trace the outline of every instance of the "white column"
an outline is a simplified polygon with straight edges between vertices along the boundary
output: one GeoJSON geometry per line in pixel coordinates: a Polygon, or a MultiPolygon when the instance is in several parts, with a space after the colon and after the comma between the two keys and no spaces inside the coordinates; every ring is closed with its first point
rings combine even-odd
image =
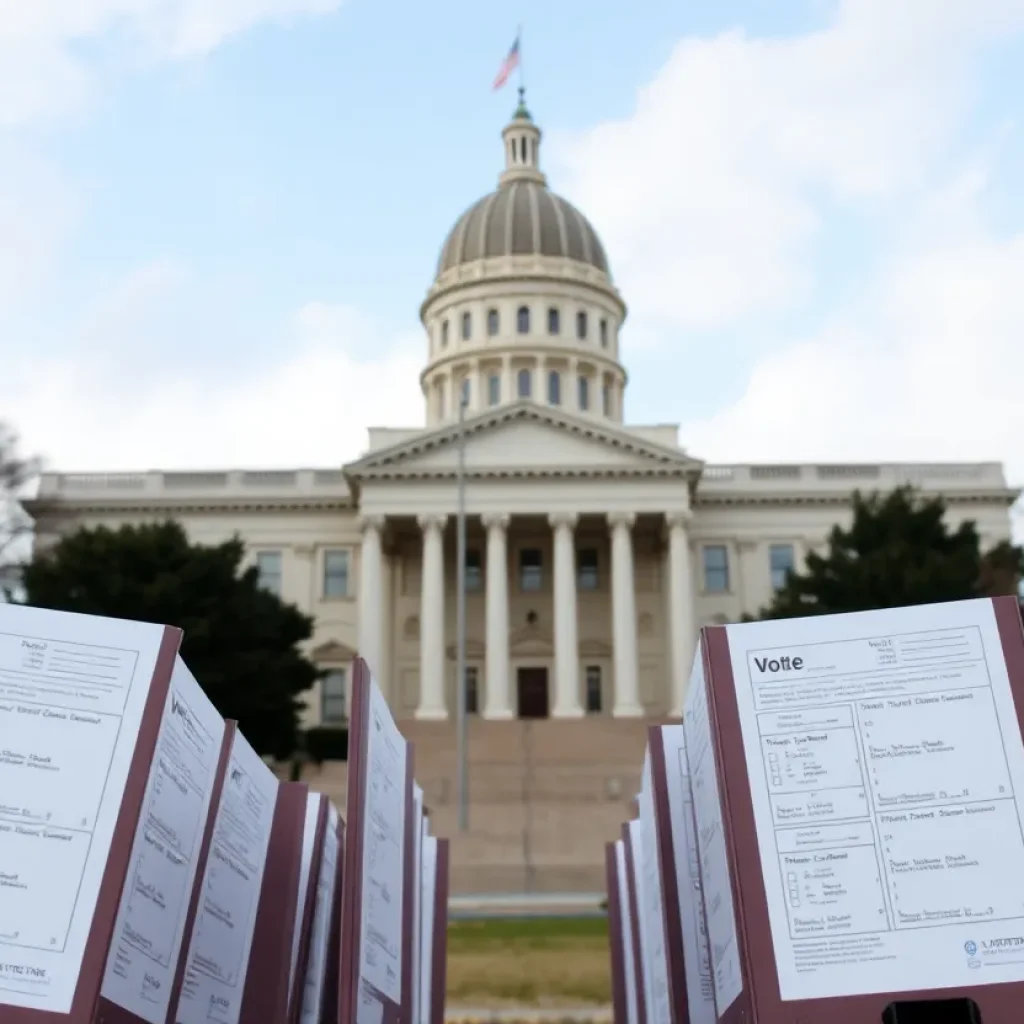
{"type": "Polygon", "coordinates": [[[666,527],[668,535],[669,599],[669,633],[671,669],[670,715],[681,718],[692,665],[694,629],[694,601],[689,539],[687,527],[692,518],[692,511],[683,509],[666,514],[666,527]]]}
{"type": "Polygon", "coordinates": [[[436,515],[425,515],[417,518],[423,533],[420,620],[420,699],[416,715],[418,719],[442,720],[447,718],[445,686],[445,608],[443,532],[447,517],[436,515]]]}
{"type": "Polygon", "coordinates": [[[486,692],[483,715],[487,719],[511,719],[513,715],[510,699],[509,600],[507,538],[509,515],[486,515],[482,520],[487,533],[487,547],[485,571],[486,587],[486,692]]]}
{"type": "Polygon", "coordinates": [[[578,517],[570,512],[549,515],[549,522],[554,532],[554,570],[553,593],[554,617],[555,690],[552,718],[577,718],[583,715],[579,692],[579,657],[574,533],[578,517]]]}
{"type": "Polygon", "coordinates": [[[635,522],[635,515],[631,513],[613,513],[608,516],[611,535],[612,575],[613,658],[615,678],[613,715],[617,717],[640,717],[644,713],[639,701],[637,633],[632,529],[635,522]]]}
{"type": "Polygon", "coordinates": [[[382,533],[384,525],[384,516],[364,516],[361,521],[362,539],[360,563],[358,620],[358,653],[366,661],[378,682],[383,669],[383,612],[382,533]]]}

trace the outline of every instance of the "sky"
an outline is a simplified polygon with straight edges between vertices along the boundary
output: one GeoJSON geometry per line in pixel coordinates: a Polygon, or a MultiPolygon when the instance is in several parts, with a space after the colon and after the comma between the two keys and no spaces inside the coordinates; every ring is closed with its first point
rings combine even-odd
{"type": "Polygon", "coordinates": [[[446,232],[466,206],[494,187],[502,161],[500,131],[515,105],[515,83],[496,93],[490,85],[520,25],[528,105],[544,131],[542,162],[552,187],[587,213],[601,235],[630,314],[621,341],[628,372],[627,420],[679,423],[681,444],[708,462],[1003,460],[1011,482],[1024,485],[1024,140],[1024,0],[636,0],[521,0],[515,9],[463,0],[0,0],[0,415],[54,471],[341,465],[365,449],[367,426],[423,423],[418,377],[427,348],[417,314],[446,232]]]}

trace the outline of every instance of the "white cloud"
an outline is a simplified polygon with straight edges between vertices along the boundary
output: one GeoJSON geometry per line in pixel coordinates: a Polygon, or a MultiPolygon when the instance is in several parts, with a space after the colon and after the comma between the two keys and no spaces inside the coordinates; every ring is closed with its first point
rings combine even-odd
{"type": "Polygon", "coordinates": [[[88,97],[98,68],[87,63],[77,48],[81,43],[112,36],[124,43],[120,51],[132,59],[167,60],[201,56],[219,47],[228,39],[263,22],[286,22],[295,18],[328,13],[338,8],[343,0],[0,0],[0,127],[20,126],[45,116],[64,113],[88,97]]]}
{"type": "MultiPolygon", "coordinates": [[[[23,147],[0,136],[0,309],[17,299],[22,300],[30,297],[47,275],[74,221],[77,206],[67,186],[52,168],[23,147]]],[[[0,337],[0,352],[5,343],[0,337]]]]}
{"type": "MultiPolygon", "coordinates": [[[[80,346],[80,357],[37,358],[27,353],[16,359],[0,379],[0,408],[19,429],[25,450],[43,455],[50,465],[63,471],[118,470],[153,468],[222,468],[236,466],[282,467],[298,465],[337,466],[365,451],[368,424],[422,425],[423,402],[417,379],[423,356],[420,336],[389,337],[363,315],[349,308],[315,303],[300,309],[281,349],[293,353],[274,366],[255,370],[243,365],[231,380],[214,379],[197,366],[184,368],[170,355],[147,372],[123,367],[114,345],[109,359],[98,358],[91,346],[80,346]]],[[[111,315],[111,322],[139,325],[138,309],[123,320],[111,315]]],[[[130,307],[138,301],[138,289],[130,286],[123,291],[130,307]]]]}
{"type": "Polygon", "coordinates": [[[792,307],[813,288],[813,255],[829,199],[857,203],[903,202],[927,185],[969,99],[970,71],[982,45],[1024,25],[1023,0],[847,0],[826,29],[790,38],[756,39],[735,31],[714,38],[682,40],[655,79],[638,93],[634,115],[576,136],[552,139],[557,180],[594,219],[611,255],[613,268],[643,332],[719,328],[792,307]]]}

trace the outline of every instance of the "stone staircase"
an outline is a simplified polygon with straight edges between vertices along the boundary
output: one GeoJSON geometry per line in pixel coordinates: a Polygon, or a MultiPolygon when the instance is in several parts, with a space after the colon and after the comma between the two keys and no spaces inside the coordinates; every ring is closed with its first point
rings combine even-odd
{"type": "MultiPolygon", "coordinates": [[[[416,777],[422,787],[435,834],[452,837],[452,895],[488,893],[553,893],[598,892],[604,889],[604,843],[619,836],[622,821],[632,816],[632,801],[639,787],[648,721],[595,718],[572,721],[543,720],[499,722],[470,719],[467,730],[468,832],[458,832],[457,765],[454,723],[400,722],[401,731],[414,744],[416,777]]],[[[344,806],[346,764],[332,763],[306,770],[305,780],[344,806]]]]}

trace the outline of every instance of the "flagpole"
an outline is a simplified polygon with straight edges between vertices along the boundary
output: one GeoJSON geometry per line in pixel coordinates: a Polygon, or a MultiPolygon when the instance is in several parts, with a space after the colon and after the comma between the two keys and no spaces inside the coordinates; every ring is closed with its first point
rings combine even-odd
{"type": "Polygon", "coordinates": [[[518,66],[518,74],[520,99],[523,99],[525,94],[525,87],[522,30],[521,23],[517,28],[517,36],[519,53],[518,66]]]}

